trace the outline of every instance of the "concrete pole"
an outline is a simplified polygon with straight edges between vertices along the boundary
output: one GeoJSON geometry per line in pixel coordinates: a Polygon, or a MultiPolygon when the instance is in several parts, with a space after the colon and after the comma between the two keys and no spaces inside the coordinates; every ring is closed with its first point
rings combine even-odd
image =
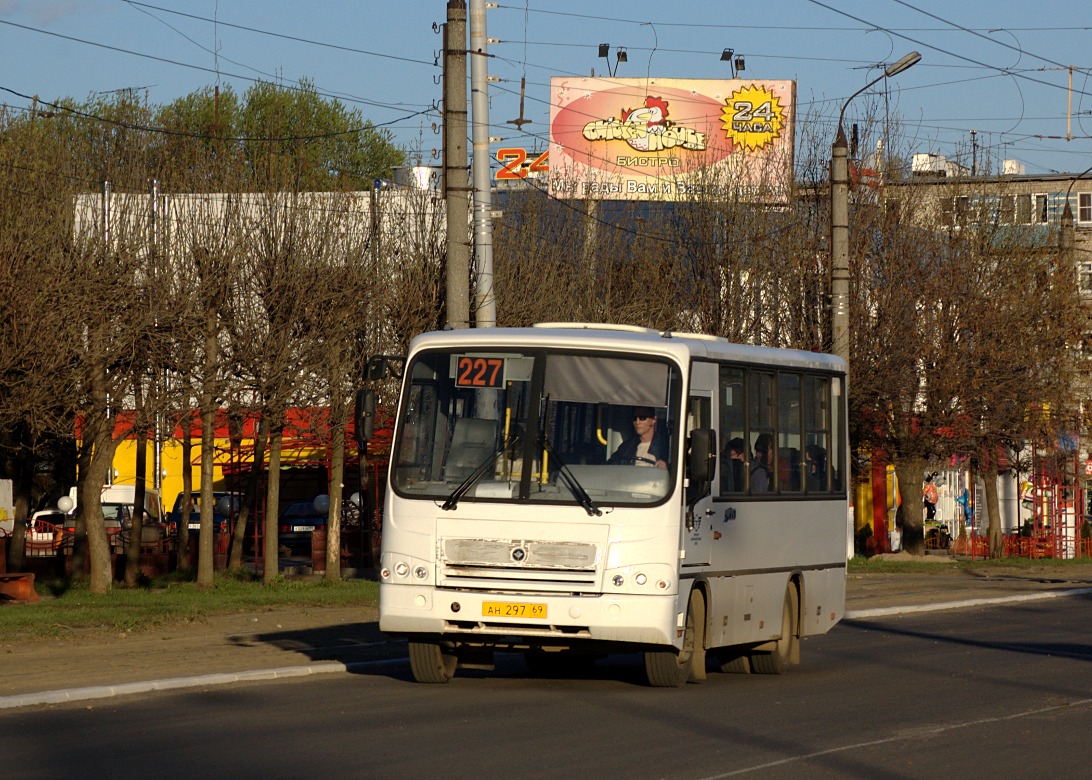
{"type": "Polygon", "coordinates": [[[485,0],[470,0],[470,34],[472,131],[473,147],[472,166],[474,193],[473,220],[477,279],[475,301],[475,321],[477,327],[496,327],[496,305],[493,281],[492,209],[491,192],[488,99],[488,63],[485,0]]]}
{"type": "Polygon", "coordinates": [[[831,185],[831,212],[830,239],[832,274],[831,302],[832,352],[845,360],[848,385],[850,369],[849,352],[850,342],[849,293],[848,193],[849,189],[848,160],[848,146],[843,127],[844,115],[849,102],[882,79],[892,77],[915,65],[922,57],[914,50],[886,68],[883,74],[872,80],[848,98],[843,105],[839,115],[837,136],[832,148],[830,177],[831,185]]]}
{"type": "Polygon", "coordinates": [[[447,9],[448,15],[444,33],[444,71],[443,75],[444,97],[444,178],[447,230],[446,299],[447,324],[454,328],[466,328],[470,326],[469,299],[470,239],[468,229],[469,196],[467,141],[466,48],[466,0],[448,0],[447,9]]]}
{"type": "Polygon", "coordinates": [[[831,204],[830,237],[832,274],[831,301],[832,353],[846,360],[847,382],[849,371],[849,294],[848,199],[849,187],[848,164],[848,145],[844,131],[839,123],[838,133],[832,148],[830,177],[831,185],[831,204]]]}

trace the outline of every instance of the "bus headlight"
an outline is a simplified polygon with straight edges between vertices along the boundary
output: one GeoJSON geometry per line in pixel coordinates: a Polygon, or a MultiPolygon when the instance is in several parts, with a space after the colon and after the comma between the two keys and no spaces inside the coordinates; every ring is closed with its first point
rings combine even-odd
{"type": "Polygon", "coordinates": [[[635,578],[636,583],[639,585],[643,585],[646,583],[647,579],[646,575],[643,573],[638,573],[635,578]]]}
{"type": "Polygon", "coordinates": [[[621,574],[617,574],[612,577],[612,582],[615,587],[621,587],[624,583],[624,578],[621,574]]]}
{"type": "Polygon", "coordinates": [[[408,565],[404,562],[399,561],[395,566],[395,573],[400,577],[404,577],[408,574],[409,570],[408,565]]]}
{"type": "Polygon", "coordinates": [[[427,579],[428,575],[428,570],[423,566],[417,566],[414,571],[414,576],[418,579],[423,580],[427,579]]]}

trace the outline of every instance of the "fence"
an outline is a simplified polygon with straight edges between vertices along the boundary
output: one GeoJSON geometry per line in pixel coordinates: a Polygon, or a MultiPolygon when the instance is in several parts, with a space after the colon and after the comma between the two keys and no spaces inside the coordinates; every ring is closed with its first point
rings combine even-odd
{"type": "MultiPolygon", "coordinates": [[[[1029,536],[1011,534],[1002,536],[1002,557],[1010,558],[1051,559],[1092,558],[1092,539],[1055,535],[1029,536]]],[[[968,556],[972,559],[989,557],[989,544],[986,536],[973,534],[953,539],[950,548],[951,554],[956,555],[968,556]]]]}

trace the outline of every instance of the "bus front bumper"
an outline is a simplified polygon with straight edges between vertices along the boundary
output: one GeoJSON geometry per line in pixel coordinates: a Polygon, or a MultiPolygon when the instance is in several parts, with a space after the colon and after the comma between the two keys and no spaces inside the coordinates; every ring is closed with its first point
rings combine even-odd
{"type": "Polygon", "coordinates": [[[565,646],[603,642],[642,646],[680,646],[684,615],[677,612],[677,598],[675,594],[647,595],[620,594],[583,596],[505,594],[460,590],[441,590],[426,586],[380,584],[379,628],[386,633],[397,635],[427,635],[455,642],[503,646],[565,646]]]}

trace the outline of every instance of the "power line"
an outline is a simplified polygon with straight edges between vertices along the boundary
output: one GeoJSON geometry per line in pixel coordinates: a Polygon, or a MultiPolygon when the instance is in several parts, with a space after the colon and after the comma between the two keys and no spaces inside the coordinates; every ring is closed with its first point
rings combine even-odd
{"type": "Polygon", "coordinates": [[[1042,85],[1057,89],[1066,90],[1062,86],[1028,76],[1023,73],[1015,72],[1009,69],[996,66],[962,55],[941,47],[933,45],[880,25],[869,22],[850,13],[841,10],[818,0],[807,0],[811,3],[832,12],[868,25],[877,30],[881,30],[907,41],[934,51],[945,54],[956,59],[971,63],[990,70],[1018,77],[1042,85]]]}
{"type": "MultiPolygon", "coordinates": [[[[1,24],[90,46],[202,72],[214,74],[218,77],[222,75],[252,83],[260,83],[264,80],[232,73],[227,73],[211,68],[155,55],[135,51],[17,23],[9,20],[0,19],[1,24]]],[[[384,103],[357,97],[341,96],[323,92],[315,92],[323,97],[346,100],[388,110],[404,110],[404,105],[384,103]]],[[[296,82],[283,86],[296,90],[303,89],[296,82]]]]}
{"type": "Polygon", "coordinates": [[[369,121],[364,125],[340,131],[294,136],[275,136],[271,137],[251,136],[226,137],[204,133],[198,133],[124,122],[93,114],[71,107],[43,100],[0,85],[0,90],[27,100],[35,100],[40,104],[85,119],[126,129],[161,135],[207,140],[222,140],[238,142],[264,142],[307,141],[355,135],[374,129],[386,127],[405,120],[432,112],[432,107],[383,123],[373,123],[369,121]]]}
{"type": "Polygon", "coordinates": [[[439,67],[435,62],[367,50],[278,33],[200,16],[132,0],[121,0],[131,6],[147,8],[199,21],[262,35],[324,48],[342,51],[432,67],[439,67]]]}

